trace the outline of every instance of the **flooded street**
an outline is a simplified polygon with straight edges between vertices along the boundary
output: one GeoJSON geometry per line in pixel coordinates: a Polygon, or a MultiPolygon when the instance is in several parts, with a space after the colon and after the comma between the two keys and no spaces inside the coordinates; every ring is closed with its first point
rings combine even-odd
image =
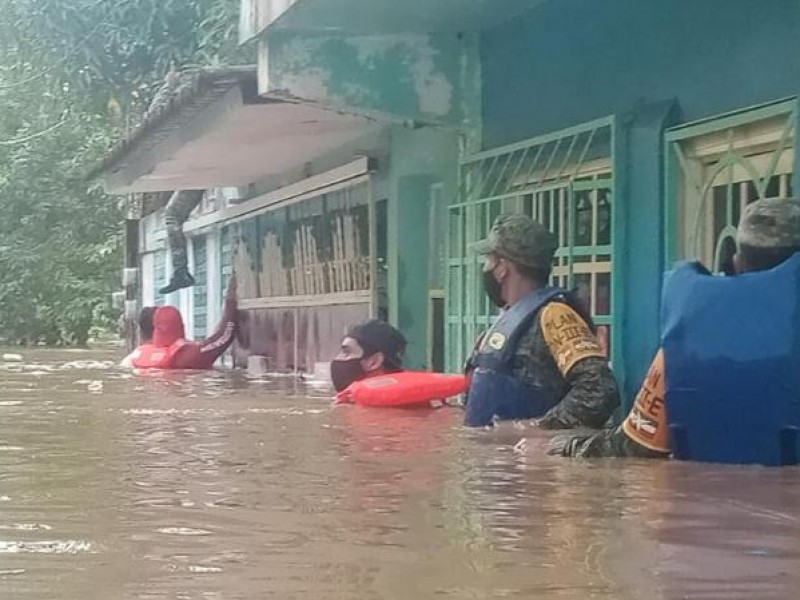
{"type": "Polygon", "coordinates": [[[800,587],[800,470],[718,467],[660,462],[610,461],[577,463],[541,456],[546,436],[508,426],[489,433],[462,430],[459,410],[392,411],[330,406],[329,392],[287,379],[248,381],[243,374],[215,373],[139,377],[114,367],[115,356],[98,351],[26,351],[24,363],[0,363],[0,599],[349,599],[499,598],[584,599],[791,599],[800,587]],[[523,436],[530,437],[525,453],[513,449],[523,436]]]}

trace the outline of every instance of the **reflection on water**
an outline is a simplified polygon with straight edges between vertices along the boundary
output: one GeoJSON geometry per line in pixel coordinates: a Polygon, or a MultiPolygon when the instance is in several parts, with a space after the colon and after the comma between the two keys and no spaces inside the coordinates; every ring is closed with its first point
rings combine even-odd
{"type": "Polygon", "coordinates": [[[504,598],[581,599],[794,599],[800,586],[800,471],[794,469],[730,468],[660,462],[612,461],[573,463],[542,456],[545,435],[506,425],[492,432],[464,431],[456,409],[397,411],[330,406],[327,392],[289,379],[250,381],[240,373],[202,373],[139,377],[118,369],[103,353],[35,351],[21,363],[0,364],[0,597],[18,599],[241,599],[282,598],[347,599],[504,598]],[[514,448],[523,436],[529,438],[524,449],[514,448]]]}

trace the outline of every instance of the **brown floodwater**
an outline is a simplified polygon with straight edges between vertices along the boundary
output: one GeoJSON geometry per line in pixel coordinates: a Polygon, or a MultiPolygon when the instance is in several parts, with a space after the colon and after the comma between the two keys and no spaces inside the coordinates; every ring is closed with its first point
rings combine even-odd
{"type": "Polygon", "coordinates": [[[463,430],[458,409],[403,411],[330,406],[328,390],[285,378],[249,381],[242,373],[218,372],[139,377],[118,368],[110,351],[24,351],[23,363],[0,363],[0,599],[351,599],[524,598],[547,599],[796,599],[800,594],[800,470],[730,467],[639,461],[572,462],[542,455],[546,434],[507,425],[490,432],[463,430]],[[514,448],[523,437],[528,439],[524,449],[514,448]]]}

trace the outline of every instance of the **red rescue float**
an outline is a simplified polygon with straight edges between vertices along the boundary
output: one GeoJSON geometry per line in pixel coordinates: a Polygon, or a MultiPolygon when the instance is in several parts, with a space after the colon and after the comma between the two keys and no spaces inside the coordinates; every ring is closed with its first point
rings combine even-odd
{"type": "Polygon", "coordinates": [[[464,375],[443,374],[439,373],[406,371],[363,379],[352,384],[336,396],[337,403],[351,403],[363,406],[376,407],[411,407],[424,405],[437,400],[444,400],[464,393],[468,387],[468,378],[464,375]]]}

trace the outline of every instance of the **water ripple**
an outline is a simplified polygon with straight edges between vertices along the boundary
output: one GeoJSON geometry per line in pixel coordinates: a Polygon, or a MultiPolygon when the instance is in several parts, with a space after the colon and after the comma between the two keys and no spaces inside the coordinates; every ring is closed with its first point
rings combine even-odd
{"type": "Polygon", "coordinates": [[[0,540],[0,554],[15,554],[24,553],[47,554],[64,554],[95,553],[97,550],[92,542],[83,540],[63,540],[41,541],[6,541],[0,540]]]}

